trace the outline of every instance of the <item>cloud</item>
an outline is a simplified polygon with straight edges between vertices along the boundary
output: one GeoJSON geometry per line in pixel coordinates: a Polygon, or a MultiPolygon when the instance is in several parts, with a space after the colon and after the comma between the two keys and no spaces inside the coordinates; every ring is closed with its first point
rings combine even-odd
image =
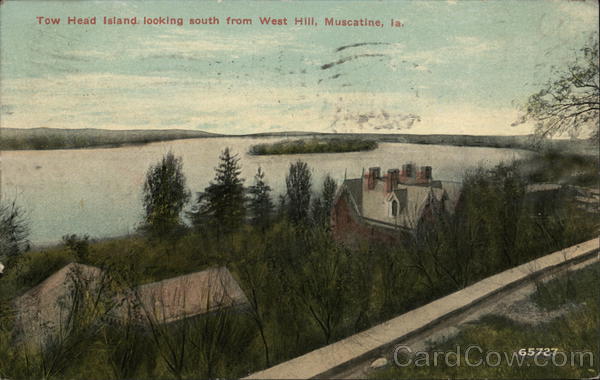
{"type": "MultiPolygon", "coordinates": [[[[591,28],[597,30],[599,5],[598,1],[570,1],[568,2],[562,1],[557,2],[559,18],[559,26],[561,26],[561,32],[566,32],[570,34],[576,34],[582,32],[589,32],[591,28]]],[[[554,25],[542,25],[546,28],[550,28],[554,25]]],[[[545,18],[544,21],[548,22],[549,20],[545,18]]]]}
{"type": "MultiPolygon", "coordinates": [[[[461,123],[461,113],[423,95],[417,98],[412,91],[385,92],[380,89],[376,91],[367,85],[361,90],[350,91],[342,86],[327,86],[307,77],[305,87],[285,86],[280,83],[269,83],[256,76],[238,79],[196,75],[182,76],[180,71],[173,70],[154,75],[129,75],[105,73],[56,75],[48,78],[9,79],[4,82],[4,101],[14,106],[14,115],[4,124],[8,127],[105,128],[111,129],[162,128],[180,128],[195,129],[203,125],[212,127],[212,131],[226,133],[247,133],[271,130],[292,130],[352,132],[375,132],[408,131],[418,133],[444,130],[449,133],[452,127],[476,133],[483,123],[500,130],[514,121],[501,116],[489,117],[495,110],[481,110],[458,105],[466,121],[461,123]]],[[[172,55],[210,50],[230,49],[238,54],[245,54],[225,41],[211,38],[210,41],[198,40],[181,41],[174,45],[172,55]]],[[[357,55],[370,50],[396,54],[400,63],[409,69],[426,72],[431,69],[429,64],[407,60],[401,44],[375,46],[357,46],[352,48],[357,55]]],[[[486,45],[478,38],[465,36],[456,38],[451,48],[486,45]]],[[[340,84],[350,75],[327,71],[332,82],[340,84]]],[[[157,50],[154,42],[136,52],[147,54],[157,50]]],[[[262,42],[272,48],[277,46],[278,41],[267,38],[262,42]]],[[[412,90],[426,88],[427,83],[415,83],[412,90]]],[[[159,46],[172,38],[166,35],[159,40],[159,46]]],[[[316,72],[318,67],[329,60],[313,65],[316,72]]],[[[181,36],[181,31],[170,33],[181,36]]],[[[264,77],[272,81],[272,75],[264,77]]]]}
{"type": "Polygon", "coordinates": [[[95,50],[91,49],[89,50],[76,50],[66,51],[65,54],[67,56],[71,56],[80,58],[84,59],[95,60],[100,59],[109,60],[113,60],[118,57],[117,53],[113,50],[107,51],[95,50]]]}
{"type": "Polygon", "coordinates": [[[478,134],[500,134],[529,133],[528,129],[507,128],[516,118],[516,110],[477,107],[467,104],[440,104],[436,99],[397,93],[378,93],[358,91],[349,93],[340,92],[316,93],[310,88],[236,87],[236,83],[231,83],[232,91],[222,84],[208,91],[205,86],[197,86],[190,83],[181,86],[177,79],[134,76],[111,76],[105,75],[70,75],[69,80],[57,81],[38,79],[10,83],[11,88],[36,89],[34,96],[27,91],[11,91],[6,93],[5,104],[11,104],[15,114],[3,120],[5,127],[105,128],[110,129],[163,128],[176,128],[195,129],[210,125],[211,131],[225,133],[247,133],[278,130],[357,132],[461,133],[478,134]],[[127,91],[120,88],[117,83],[127,83],[127,91]]]}
{"type": "Polygon", "coordinates": [[[396,65],[401,57],[402,62],[407,61],[413,62],[423,66],[430,65],[446,64],[458,60],[464,60],[465,58],[474,59],[481,57],[485,54],[499,50],[503,47],[503,43],[499,41],[494,41],[484,40],[478,37],[470,36],[457,36],[451,40],[453,43],[447,46],[433,49],[408,52],[401,52],[395,61],[396,65]]]}
{"type": "Polygon", "coordinates": [[[256,55],[258,51],[262,55],[270,51],[286,48],[286,52],[295,47],[300,48],[293,33],[289,32],[280,32],[276,34],[250,33],[244,36],[240,36],[222,32],[216,32],[181,30],[171,32],[160,35],[153,39],[144,39],[141,43],[141,47],[132,49],[130,53],[144,57],[154,57],[165,56],[171,58],[201,59],[223,57],[223,53],[242,55],[256,55]]]}
{"type": "Polygon", "coordinates": [[[479,37],[467,36],[457,36],[454,40],[458,43],[453,48],[456,52],[464,55],[471,56],[480,55],[481,53],[499,50],[502,45],[499,41],[489,41],[483,40],[479,37]]]}
{"type": "Polygon", "coordinates": [[[385,130],[393,132],[410,128],[421,120],[419,116],[411,113],[391,112],[384,110],[365,112],[355,112],[351,110],[347,110],[343,112],[339,110],[330,127],[333,131],[348,131],[371,132],[381,130],[385,130]]]}

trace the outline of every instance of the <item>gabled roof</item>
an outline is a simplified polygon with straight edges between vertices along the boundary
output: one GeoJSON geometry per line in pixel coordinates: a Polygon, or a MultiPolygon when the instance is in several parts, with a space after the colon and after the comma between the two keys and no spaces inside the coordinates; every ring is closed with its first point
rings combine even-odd
{"type": "Polygon", "coordinates": [[[407,198],[407,190],[405,189],[396,189],[391,193],[389,194],[394,194],[394,195],[399,202],[401,203],[401,207],[405,207],[406,206],[407,198]]]}
{"type": "Polygon", "coordinates": [[[91,284],[97,283],[102,277],[102,273],[101,269],[95,267],[82,264],[70,263],[51,275],[42,282],[25,293],[15,301],[15,307],[18,313],[18,323],[24,331],[26,336],[42,338],[46,330],[50,330],[58,328],[65,322],[68,315],[68,311],[61,307],[67,299],[71,292],[75,277],[91,284]]]}
{"type": "Polygon", "coordinates": [[[440,183],[442,183],[442,187],[445,193],[446,199],[445,205],[446,211],[452,214],[454,213],[460,197],[462,189],[462,184],[458,182],[444,181],[440,183]]]}
{"type": "Polygon", "coordinates": [[[406,192],[406,204],[400,214],[397,222],[400,226],[408,228],[415,228],[425,208],[429,202],[434,191],[435,190],[441,190],[423,186],[404,185],[400,184],[397,190],[402,190],[406,192]]]}
{"type": "Polygon", "coordinates": [[[402,228],[411,230],[416,227],[426,208],[432,202],[444,206],[447,212],[453,213],[459,198],[462,185],[459,183],[436,180],[428,184],[413,183],[415,184],[398,183],[393,191],[389,193],[383,190],[383,181],[377,180],[374,190],[363,190],[363,181],[359,179],[345,179],[337,196],[346,194],[351,204],[362,221],[371,224],[382,225],[389,228],[402,228]],[[386,206],[380,202],[390,202],[395,197],[399,202],[399,213],[395,218],[386,212],[386,206]]]}
{"type": "MultiPolygon", "coordinates": [[[[156,323],[169,323],[185,318],[212,312],[222,308],[233,307],[249,304],[246,296],[227,268],[218,267],[140,286],[112,297],[117,308],[109,312],[111,317],[118,320],[124,320],[129,315],[124,300],[132,300],[143,309],[143,313],[137,316],[138,323],[141,317],[149,314],[156,323]]],[[[27,338],[36,337],[41,338],[64,324],[68,316],[69,298],[75,281],[84,281],[90,285],[89,290],[94,291],[106,278],[106,273],[99,268],[81,264],[71,263],[54,273],[37,286],[31,289],[15,300],[15,305],[18,315],[18,323],[27,338]]]]}
{"type": "MultiPolygon", "coordinates": [[[[155,323],[169,323],[189,317],[212,312],[224,308],[247,305],[248,301],[244,293],[227,268],[221,267],[210,269],[139,286],[133,293],[143,309],[144,316],[153,318],[155,323]]],[[[115,316],[125,318],[126,309],[116,311],[115,316]]]]}
{"type": "Polygon", "coordinates": [[[362,181],[359,177],[358,179],[347,179],[343,182],[340,190],[345,189],[350,196],[357,209],[356,211],[360,214],[362,214],[362,191],[363,193],[362,185],[363,187],[362,181]]]}

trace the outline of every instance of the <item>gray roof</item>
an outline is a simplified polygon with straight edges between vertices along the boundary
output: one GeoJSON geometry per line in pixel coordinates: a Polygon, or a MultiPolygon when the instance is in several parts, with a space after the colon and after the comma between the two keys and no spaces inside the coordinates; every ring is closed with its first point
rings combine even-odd
{"type": "Polygon", "coordinates": [[[462,183],[457,182],[445,181],[441,181],[441,185],[447,197],[445,203],[446,207],[446,211],[450,213],[454,213],[455,209],[460,197],[462,189],[462,183]]]}
{"type": "Polygon", "coordinates": [[[51,275],[38,285],[34,287],[15,300],[15,308],[17,312],[17,323],[26,337],[42,339],[49,333],[57,330],[67,322],[70,297],[75,279],[86,282],[94,287],[102,280],[102,269],[82,264],[70,263],[51,275]]]}
{"type": "MultiPolygon", "coordinates": [[[[142,318],[152,318],[154,322],[163,323],[169,323],[189,317],[209,313],[224,308],[247,305],[248,301],[244,293],[227,268],[223,267],[217,267],[181,276],[139,286],[129,294],[129,299],[139,303],[143,309],[142,318]]],[[[128,310],[124,307],[119,307],[114,314],[118,319],[126,319],[128,310]]]]}
{"type": "MultiPolygon", "coordinates": [[[[128,318],[128,303],[123,301],[131,300],[142,309],[136,316],[138,322],[143,318],[149,317],[158,323],[169,323],[188,317],[212,312],[223,308],[247,305],[248,301],[244,293],[227,268],[218,267],[147,284],[115,294],[106,294],[115,308],[108,313],[113,319],[122,320],[128,318]]],[[[15,300],[18,324],[27,339],[34,338],[43,339],[67,321],[74,281],[84,281],[91,286],[84,290],[94,293],[99,292],[108,277],[100,268],[76,263],[71,263],[51,275],[39,285],[31,289],[15,300]]]]}
{"type": "Polygon", "coordinates": [[[441,181],[437,180],[427,184],[411,184],[399,183],[392,193],[383,192],[383,182],[379,179],[374,189],[363,195],[363,183],[362,178],[357,179],[346,179],[341,186],[339,195],[347,194],[357,213],[367,223],[377,223],[410,229],[414,229],[418,223],[427,205],[432,201],[445,205],[446,211],[453,213],[460,196],[462,184],[457,182],[441,181]],[[397,198],[400,203],[399,213],[396,217],[392,217],[385,212],[382,202],[389,202],[391,194],[397,198]]]}
{"type": "Polygon", "coordinates": [[[348,179],[344,180],[342,186],[346,188],[348,193],[352,198],[358,209],[359,214],[363,213],[362,212],[362,186],[363,186],[361,177],[357,179],[348,179]]]}

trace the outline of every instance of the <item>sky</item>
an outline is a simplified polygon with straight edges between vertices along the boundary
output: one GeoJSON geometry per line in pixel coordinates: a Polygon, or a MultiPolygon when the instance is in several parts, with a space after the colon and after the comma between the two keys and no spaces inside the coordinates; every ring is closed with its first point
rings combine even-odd
{"type": "Polygon", "coordinates": [[[563,0],[499,1],[468,0],[380,1],[191,1],[7,1],[0,6],[0,121],[2,127],[25,128],[188,129],[229,134],[294,131],[388,133],[422,133],[515,135],[531,133],[531,125],[510,126],[519,117],[519,105],[551,78],[553,68],[565,67],[598,27],[598,0],[575,1],[563,0]],[[134,17],[183,17],[184,25],[102,25],[103,17],[134,17]],[[324,25],[324,18],[382,20],[384,27],[337,27],[324,25]],[[318,26],[260,25],[258,17],[287,17],[290,25],[295,17],[315,17],[318,26]],[[97,25],[67,25],[69,17],[97,17],[97,25]],[[219,17],[220,25],[189,25],[189,18],[219,17]],[[251,18],[253,25],[226,25],[226,17],[251,18]],[[38,24],[37,16],[61,18],[60,25],[38,24]],[[392,18],[401,22],[403,27],[389,27],[392,18]]]}

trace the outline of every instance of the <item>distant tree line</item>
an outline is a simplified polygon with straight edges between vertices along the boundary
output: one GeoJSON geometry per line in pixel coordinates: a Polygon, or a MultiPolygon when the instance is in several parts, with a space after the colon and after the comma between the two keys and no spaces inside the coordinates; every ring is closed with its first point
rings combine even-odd
{"type": "Polygon", "coordinates": [[[81,129],[37,128],[25,129],[3,128],[0,132],[0,150],[38,150],[61,149],[75,149],[101,147],[145,144],[153,142],[166,141],[179,139],[200,138],[218,136],[207,132],[188,130],[125,130],[81,129]]]}
{"type": "Polygon", "coordinates": [[[362,138],[319,138],[290,140],[282,141],[269,144],[264,143],[251,146],[249,153],[255,155],[270,155],[289,154],[312,153],[338,153],[343,152],[366,151],[376,149],[378,145],[376,141],[362,138]]]}

